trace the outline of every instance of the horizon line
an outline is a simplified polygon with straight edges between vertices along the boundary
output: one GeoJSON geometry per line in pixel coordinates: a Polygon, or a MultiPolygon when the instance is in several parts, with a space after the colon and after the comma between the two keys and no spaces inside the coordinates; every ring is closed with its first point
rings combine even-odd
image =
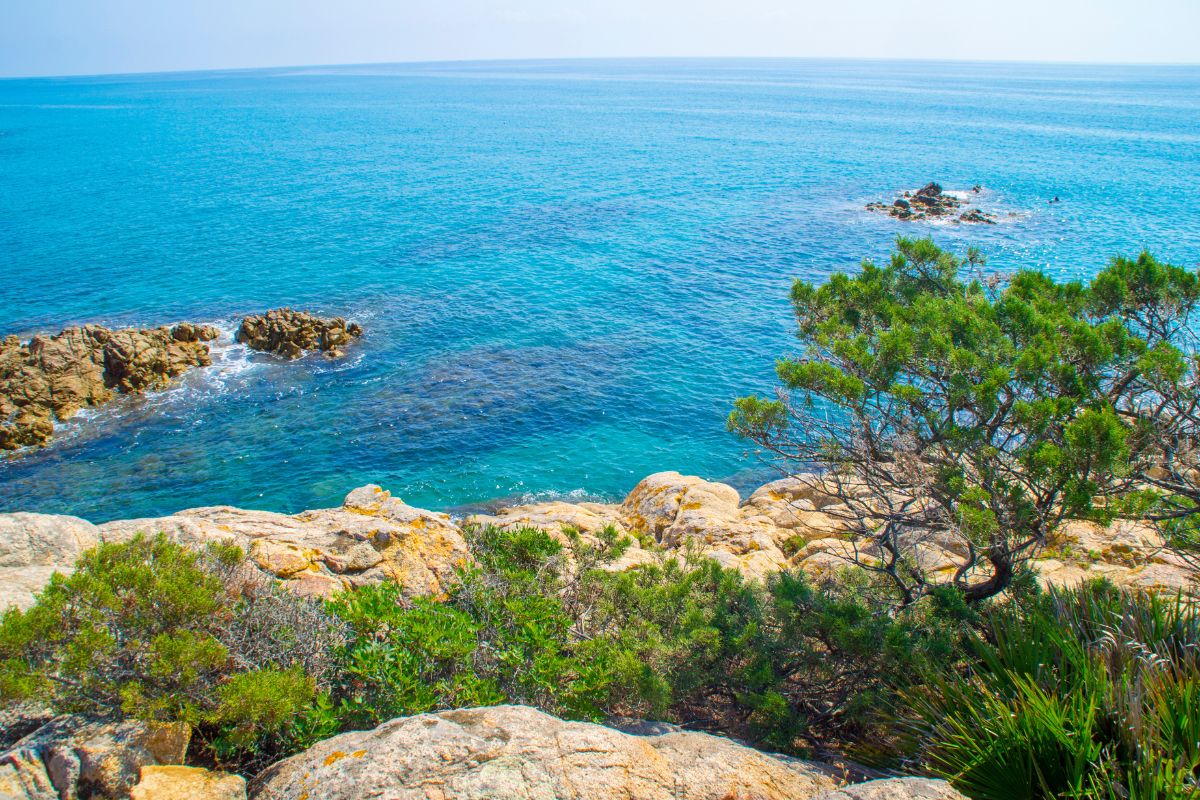
{"type": "Polygon", "coordinates": [[[1022,59],[974,59],[842,56],[593,56],[494,58],[430,59],[415,60],[296,64],[282,64],[247,66],[205,67],[178,69],[87,73],[57,73],[0,75],[0,81],[106,78],[125,78],[298,69],[474,64],[490,64],[544,62],[583,62],[688,61],[800,61],[823,62],[907,63],[1000,65],[1160,68],[1198,68],[1200,62],[1088,61],[1022,59]]]}

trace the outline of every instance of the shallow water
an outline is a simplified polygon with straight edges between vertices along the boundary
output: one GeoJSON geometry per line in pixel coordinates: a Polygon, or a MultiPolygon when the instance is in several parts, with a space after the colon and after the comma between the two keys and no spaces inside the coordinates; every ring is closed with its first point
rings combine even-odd
{"type": "Polygon", "coordinates": [[[441,509],[503,497],[620,497],[647,473],[671,468],[750,487],[765,474],[722,424],[734,396],[771,387],[773,359],[793,347],[786,292],[793,277],[816,279],[868,257],[885,258],[897,233],[932,233],[947,246],[982,246],[997,270],[1032,265],[1070,276],[1088,275],[1113,255],[1148,247],[1160,257],[1194,268],[1200,256],[1200,69],[762,60],[758,61],[587,61],[312,68],[124,77],[0,81],[0,334],[51,331],[80,320],[122,325],[214,320],[230,332],[239,314],[288,304],[361,320],[368,334],[346,360],[281,363],[224,341],[215,368],[191,374],[175,389],[146,398],[127,398],[62,426],[52,448],[0,463],[0,509],[71,513],[95,520],[159,514],[208,503],[286,510],[332,505],[357,484],[378,482],[415,505],[441,509]],[[906,224],[864,212],[862,205],[934,179],[956,190],[984,184],[983,207],[1003,215],[997,227],[906,224]]]}

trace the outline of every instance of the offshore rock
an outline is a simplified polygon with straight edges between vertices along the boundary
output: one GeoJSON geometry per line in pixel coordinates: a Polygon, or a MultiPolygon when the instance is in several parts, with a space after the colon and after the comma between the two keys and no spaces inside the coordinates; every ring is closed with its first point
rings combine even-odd
{"type": "Polygon", "coordinates": [[[307,351],[320,351],[330,358],[337,358],[345,354],[345,347],[362,335],[362,328],[354,323],[347,323],[342,317],[322,318],[308,313],[287,308],[280,308],[258,315],[252,315],[244,318],[236,333],[236,340],[255,350],[272,353],[287,359],[299,358],[307,351]]]}
{"type": "Polygon", "coordinates": [[[364,797],[386,797],[392,800],[426,800],[432,796],[468,800],[624,798],[628,800],[725,800],[804,800],[836,787],[832,770],[824,765],[756,751],[720,737],[695,732],[637,736],[595,724],[564,721],[526,706],[499,706],[432,713],[392,720],[373,730],[345,734],[320,742],[309,750],[272,765],[259,779],[253,795],[257,800],[357,800],[364,797]]]}
{"type": "Polygon", "coordinates": [[[28,446],[43,446],[52,438],[55,422],[67,420],[86,407],[95,407],[111,400],[116,393],[136,393],[163,388],[189,368],[211,364],[208,342],[219,335],[215,327],[182,323],[173,327],[113,330],[96,325],[69,328],[54,336],[36,335],[24,344],[13,335],[0,340],[0,450],[13,450],[28,446]]]}
{"type": "MultiPolygon", "coordinates": [[[[967,204],[956,195],[945,192],[937,182],[931,182],[914,191],[905,191],[891,203],[873,202],[865,206],[868,210],[885,213],[894,218],[909,221],[944,219],[954,223],[996,224],[995,217],[976,208],[964,208],[967,204]]],[[[976,195],[982,188],[976,185],[971,191],[976,195]]]]}

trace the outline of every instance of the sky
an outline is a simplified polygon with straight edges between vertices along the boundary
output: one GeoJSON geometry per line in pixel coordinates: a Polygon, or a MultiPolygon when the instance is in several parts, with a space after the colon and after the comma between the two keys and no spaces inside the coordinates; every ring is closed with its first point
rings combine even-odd
{"type": "Polygon", "coordinates": [[[1126,63],[1200,63],[1200,0],[783,0],[0,0],[0,76],[71,75],[347,63],[588,57],[832,57],[1126,63]]]}

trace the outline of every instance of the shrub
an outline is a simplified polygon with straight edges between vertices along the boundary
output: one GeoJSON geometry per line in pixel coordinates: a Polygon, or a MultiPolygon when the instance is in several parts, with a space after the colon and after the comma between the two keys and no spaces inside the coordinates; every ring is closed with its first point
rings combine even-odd
{"type": "Polygon", "coordinates": [[[883,715],[901,687],[911,686],[935,665],[959,659],[963,628],[972,614],[952,590],[894,616],[889,613],[894,598],[888,590],[851,571],[814,583],[800,572],[782,572],[760,585],[709,560],[663,558],[662,563],[607,577],[602,611],[589,628],[607,634],[612,661],[618,666],[613,711],[630,716],[665,716],[673,721],[730,733],[783,752],[802,754],[852,748],[860,758],[877,761],[892,757],[893,743],[883,715]]]}
{"type": "Polygon", "coordinates": [[[102,544],[82,555],[72,576],[55,575],[30,609],[6,611],[0,626],[0,700],[40,699],[60,711],[190,723],[213,756],[241,763],[264,759],[287,748],[293,722],[308,710],[331,676],[331,652],[341,641],[341,623],[325,614],[319,604],[289,595],[245,565],[239,549],[218,545],[198,554],[159,536],[151,538],[140,536],[125,544],[102,544]]]}
{"type": "Polygon", "coordinates": [[[570,559],[559,542],[538,529],[503,530],[489,527],[466,530],[474,564],[460,569],[457,580],[441,603],[427,598],[406,599],[393,583],[355,588],[332,599],[328,609],[347,623],[353,636],[342,652],[343,679],[336,693],[335,713],[344,727],[368,727],[391,717],[448,708],[509,702],[533,705],[562,716],[597,719],[603,716],[610,671],[605,650],[579,638],[575,628],[579,608],[597,565],[613,559],[624,547],[611,530],[602,536],[598,546],[586,546],[577,535],[570,559]]]}
{"type": "Polygon", "coordinates": [[[982,635],[973,641],[977,662],[972,670],[940,676],[927,688],[909,694],[922,755],[928,767],[974,798],[1170,798],[1195,796],[1200,770],[1200,615],[1191,603],[1130,592],[1097,583],[1076,590],[1052,592],[1031,608],[1000,608],[989,616],[982,635]]]}

